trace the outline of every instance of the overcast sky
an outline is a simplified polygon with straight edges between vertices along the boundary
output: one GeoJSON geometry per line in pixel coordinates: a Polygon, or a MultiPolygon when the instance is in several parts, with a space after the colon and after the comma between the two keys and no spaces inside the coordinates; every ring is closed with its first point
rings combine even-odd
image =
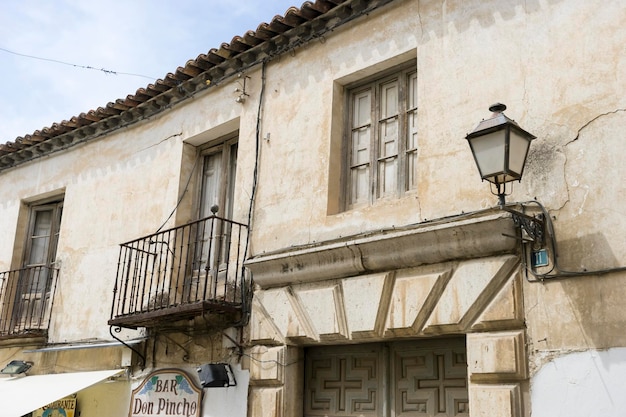
{"type": "Polygon", "coordinates": [[[283,15],[290,6],[301,7],[303,0],[113,0],[102,1],[81,0],[0,0],[0,143],[4,143],[97,107],[104,107],[107,103],[126,96],[164,76],[192,59],[249,30],[255,30],[261,22],[269,22],[277,14],[283,15]]]}

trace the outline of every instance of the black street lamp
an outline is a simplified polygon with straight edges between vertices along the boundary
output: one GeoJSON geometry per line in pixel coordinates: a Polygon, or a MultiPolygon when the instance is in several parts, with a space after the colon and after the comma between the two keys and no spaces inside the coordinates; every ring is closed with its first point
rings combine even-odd
{"type": "Polygon", "coordinates": [[[544,225],[542,215],[538,218],[515,210],[505,205],[506,184],[513,181],[521,181],[531,141],[537,137],[523,129],[514,121],[505,116],[503,112],[506,108],[505,104],[497,103],[488,108],[493,112],[491,118],[481,121],[475,129],[470,133],[466,137],[482,179],[486,180],[495,186],[496,191],[491,192],[498,196],[498,203],[500,208],[511,213],[515,224],[520,227],[523,240],[526,235],[532,242],[544,245],[544,225]]]}
{"type": "Polygon", "coordinates": [[[505,206],[505,187],[507,182],[520,181],[522,176],[531,141],[536,137],[523,129],[513,120],[508,118],[503,112],[506,108],[505,104],[497,103],[488,108],[493,112],[491,118],[481,121],[475,129],[466,136],[482,179],[494,184],[496,188],[494,194],[499,197],[499,206],[505,206]]]}

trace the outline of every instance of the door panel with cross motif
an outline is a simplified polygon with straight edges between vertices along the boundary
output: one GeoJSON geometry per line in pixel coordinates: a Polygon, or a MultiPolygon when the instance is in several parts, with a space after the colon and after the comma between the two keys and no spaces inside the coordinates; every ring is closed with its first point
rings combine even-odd
{"type": "Polygon", "coordinates": [[[307,417],[327,416],[332,417],[392,417],[469,416],[469,406],[467,388],[467,370],[464,339],[443,339],[434,341],[420,341],[319,348],[310,348],[306,354],[304,411],[307,417]]]}

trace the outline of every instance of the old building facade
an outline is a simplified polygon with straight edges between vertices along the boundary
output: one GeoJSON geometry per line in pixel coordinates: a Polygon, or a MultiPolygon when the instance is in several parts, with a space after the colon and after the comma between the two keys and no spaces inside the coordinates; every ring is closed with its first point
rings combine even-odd
{"type": "Polygon", "coordinates": [[[549,416],[620,415],[626,358],[626,311],[621,307],[626,285],[626,246],[621,238],[626,226],[617,206],[626,198],[622,160],[626,107],[622,92],[626,86],[626,10],[616,2],[561,0],[448,2],[408,0],[320,0],[308,2],[211,51],[129,97],[0,146],[0,340],[0,366],[17,359],[31,365],[25,376],[0,378],[0,397],[24,398],[8,415],[22,416],[74,392],[81,417],[101,415],[364,416],[549,416]],[[508,104],[505,114],[534,135],[522,181],[507,187],[504,208],[481,179],[465,136],[491,114],[486,108],[498,101],[508,104]],[[543,236],[536,236],[520,218],[519,212],[539,221],[543,236]],[[67,387],[44,394],[31,394],[42,383],[67,387]]]}

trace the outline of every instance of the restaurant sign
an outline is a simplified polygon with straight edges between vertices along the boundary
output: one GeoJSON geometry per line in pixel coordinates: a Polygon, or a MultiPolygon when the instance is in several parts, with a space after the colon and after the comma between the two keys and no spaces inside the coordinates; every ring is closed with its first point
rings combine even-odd
{"type": "Polygon", "coordinates": [[[184,371],[175,369],[163,369],[151,373],[137,389],[133,390],[130,405],[129,417],[168,417],[172,416],[199,417],[201,413],[202,390],[195,383],[184,371]]]}
{"type": "Polygon", "coordinates": [[[75,394],[62,398],[54,402],[32,412],[32,417],[74,417],[76,408],[76,394],[75,394]]]}

